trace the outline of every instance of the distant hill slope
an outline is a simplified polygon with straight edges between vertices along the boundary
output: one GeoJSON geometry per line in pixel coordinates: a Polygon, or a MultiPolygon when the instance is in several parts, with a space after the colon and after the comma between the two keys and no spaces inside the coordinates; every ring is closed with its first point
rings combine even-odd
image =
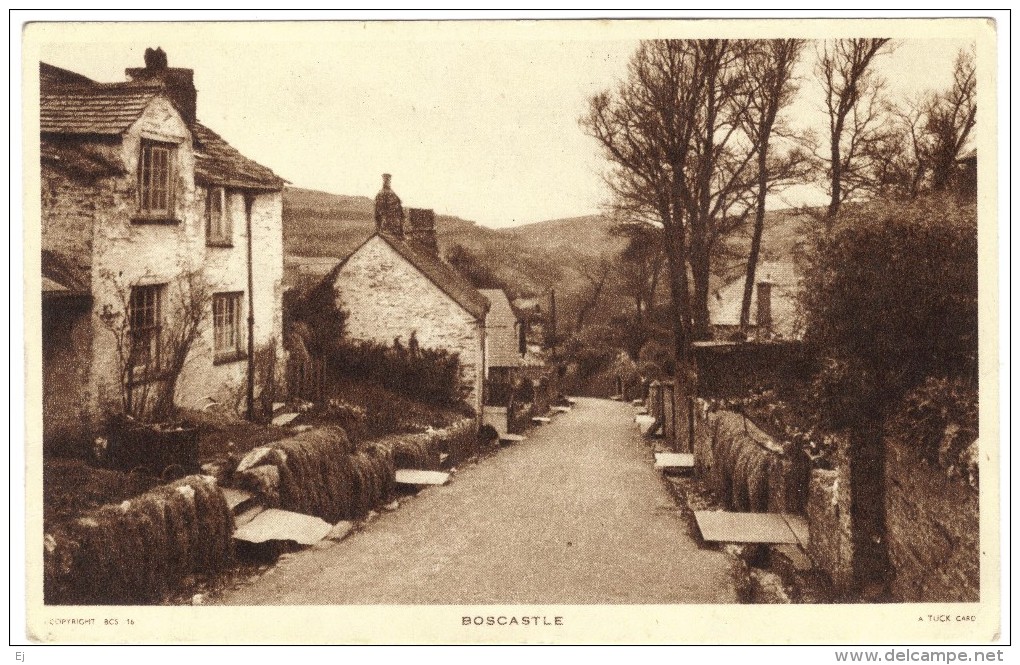
{"type": "MultiPolygon", "coordinates": [[[[610,234],[614,221],[606,216],[598,215],[551,220],[504,229],[492,229],[451,215],[437,215],[437,235],[443,256],[455,244],[461,245],[486,262],[517,295],[545,296],[550,289],[555,289],[562,328],[570,329],[576,312],[591,284],[584,274],[597,265],[601,258],[613,259],[624,246],[624,241],[610,234]]],[[[368,197],[332,194],[289,186],[283,196],[284,245],[286,257],[286,279],[288,286],[323,275],[338,261],[347,256],[374,231],[374,200],[368,197]]],[[[763,242],[763,260],[777,261],[790,260],[803,237],[804,214],[791,210],[769,211],[763,242]]],[[[727,244],[735,258],[719,262],[715,283],[717,288],[742,274],[750,235],[742,234],[730,238],[727,244]]],[[[609,316],[633,306],[611,284],[594,316],[609,316]]]]}

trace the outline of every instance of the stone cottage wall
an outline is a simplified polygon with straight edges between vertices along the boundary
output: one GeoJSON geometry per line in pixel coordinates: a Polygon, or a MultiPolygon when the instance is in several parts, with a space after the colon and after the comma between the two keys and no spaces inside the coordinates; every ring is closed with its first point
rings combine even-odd
{"type": "MultiPolygon", "coordinates": [[[[63,449],[70,441],[85,439],[92,428],[93,418],[88,406],[93,400],[90,390],[92,327],[91,309],[66,302],[59,302],[43,308],[43,422],[45,443],[63,449]]],[[[116,197],[116,179],[108,178],[91,181],[78,178],[44,164],[41,171],[41,249],[55,252],[80,267],[83,275],[88,275],[93,243],[93,221],[96,209],[114,204],[116,197]]]]}
{"type": "Polygon", "coordinates": [[[445,349],[459,354],[462,384],[468,401],[480,416],[482,409],[484,322],[479,322],[415,268],[407,262],[381,238],[377,236],[372,238],[347,260],[336,281],[339,305],[348,313],[346,326],[348,337],[390,344],[398,337],[405,343],[414,332],[421,347],[445,349]]]}
{"type": "Polygon", "coordinates": [[[890,590],[895,599],[902,602],[977,602],[980,598],[980,573],[979,492],[959,478],[949,478],[943,469],[922,460],[911,442],[888,437],[885,441],[886,459],[886,539],[892,575],[890,590]]]}

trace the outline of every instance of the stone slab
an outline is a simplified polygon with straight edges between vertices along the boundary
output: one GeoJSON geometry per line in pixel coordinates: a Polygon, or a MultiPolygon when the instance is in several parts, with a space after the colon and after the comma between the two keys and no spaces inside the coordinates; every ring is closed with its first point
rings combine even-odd
{"type": "Polygon", "coordinates": [[[659,470],[682,469],[689,469],[694,467],[694,458],[693,454],[687,453],[656,453],[654,468],[659,470]]]}
{"type": "Polygon", "coordinates": [[[327,536],[334,527],[318,517],[277,509],[268,509],[256,515],[250,522],[235,530],[234,539],[252,543],[263,543],[269,541],[291,541],[304,545],[314,545],[327,536]]]}
{"type": "Polygon", "coordinates": [[[236,513],[239,508],[243,509],[246,503],[253,499],[253,495],[247,491],[231,488],[222,488],[221,490],[230,511],[236,513]]]}
{"type": "Polygon", "coordinates": [[[256,504],[251,507],[238,514],[234,518],[235,530],[240,528],[249,523],[257,516],[266,510],[266,508],[260,504],[256,504]]]}
{"type": "Polygon", "coordinates": [[[448,482],[450,474],[445,472],[409,469],[398,469],[395,474],[396,483],[410,485],[442,485],[448,482]]]}
{"type": "Polygon", "coordinates": [[[270,451],[270,447],[266,446],[261,446],[253,449],[246,454],[241,460],[234,472],[239,473],[259,465],[262,460],[270,451]]]}
{"type": "Polygon", "coordinates": [[[350,521],[341,521],[334,525],[326,537],[329,540],[338,542],[344,539],[352,530],[354,526],[354,523],[350,521]]]}
{"type": "Polygon", "coordinates": [[[796,537],[799,545],[807,550],[810,540],[810,530],[808,521],[804,516],[785,513],[782,516],[796,537]]]}
{"type": "Polygon", "coordinates": [[[777,543],[798,544],[798,539],[782,515],[777,513],[742,513],[723,511],[695,511],[694,514],[703,538],[707,541],[735,543],[777,543]]]}
{"type": "Polygon", "coordinates": [[[294,413],[283,413],[273,418],[272,424],[278,426],[284,426],[288,424],[296,418],[300,414],[294,413]]]}
{"type": "Polygon", "coordinates": [[[525,435],[513,434],[502,434],[498,437],[501,444],[517,443],[525,441],[526,439],[525,435]]]}
{"type": "Polygon", "coordinates": [[[551,418],[540,416],[536,416],[531,419],[533,423],[542,424],[547,424],[551,422],[551,418]]]}

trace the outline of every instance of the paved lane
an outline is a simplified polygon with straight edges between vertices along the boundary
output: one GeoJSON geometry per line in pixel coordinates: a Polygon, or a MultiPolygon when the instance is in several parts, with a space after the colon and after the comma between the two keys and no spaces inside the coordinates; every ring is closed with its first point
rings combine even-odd
{"type": "Polygon", "coordinates": [[[650,449],[640,441],[629,404],[581,398],[572,411],[527,432],[528,439],[458,472],[450,485],[430,489],[402,504],[398,511],[381,515],[364,530],[328,549],[304,551],[281,563],[275,571],[242,588],[225,593],[217,602],[233,605],[278,604],[630,604],[719,603],[736,602],[728,559],[721,552],[699,549],[689,534],[687,524],[652,466],[650,449]]]}

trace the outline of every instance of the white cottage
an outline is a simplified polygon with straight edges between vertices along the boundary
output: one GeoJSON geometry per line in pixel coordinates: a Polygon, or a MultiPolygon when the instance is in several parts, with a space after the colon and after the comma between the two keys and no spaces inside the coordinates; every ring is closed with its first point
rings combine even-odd
{"type": "Polygon", "coordinates": [[[169,68],[163,51],[148,49],[145,68],[127,69],[127,82],[99,83],[79,74],[43,63],[40,68],[41,212],[43,340],[44,436],[50,442],[87,437],[100,428],[106,415],[123,409],[119,350],[133,349],[133,387],[159,382],[167,359],[168,337],[179,321],[188,285],[203,284],[202,328],[182,371],[173,400],[180,406],[200,408],[212,401],[248,407],[254,395],[254,353],[280,340],[282,321],[282,178],[244,156],[195,118],[197,97],[191,69],[169,68]],[[126,345],[103,321],[126,320],[126,345]]]}
{"type": "Polygon", "coordinates": [[[487,299],[453,268],[439,257],[433,210],[408,209],[406,217],[400,200],[391,187],[390,175],[383,175],[383,187],[376,198],[376,232],[330,272],[326,279],[336,290],[339,305],[347,312],[346,333],[351,338],[389,344],[398,337],[406,342],[414,333],[421,347],[442,349],[459,354],[462,381],[467,402],[481,415],[485,364],[485,320],[489,305],[487,299]]]}

